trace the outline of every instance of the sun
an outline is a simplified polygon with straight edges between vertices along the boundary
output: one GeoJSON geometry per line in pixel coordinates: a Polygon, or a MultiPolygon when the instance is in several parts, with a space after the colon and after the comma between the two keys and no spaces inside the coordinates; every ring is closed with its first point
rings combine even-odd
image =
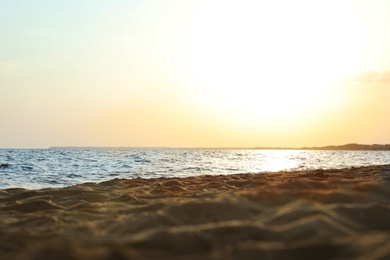
{"type": "Polygon", "coordinates": [[[275,117],[289,119],[292,115],[310,113],[316,108],[321,109],[334,104],[342,91],[337,83],[340,78],[354,72],[364,47],[364,34],[358,17],[347,1],[325,1],[321,3],[317,1],[229,1],[215,0],[205,2],[193,20],[188,37],[188,44],[193,68],[199,81],[199,91],[206,93],[213,105],[230,112],[235,111],[241,118],[243,114],[250,119],[262,115],[270,120],[275,117]]]}

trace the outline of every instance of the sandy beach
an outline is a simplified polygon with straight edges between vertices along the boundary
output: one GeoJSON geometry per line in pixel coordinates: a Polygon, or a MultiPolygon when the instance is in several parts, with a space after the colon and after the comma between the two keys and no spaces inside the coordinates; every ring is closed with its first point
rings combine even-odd
{"type": "Polygon", "coordinates": [[[390,165],[334,170],[318,170],[306,172],[284,172],[261,174],[247,174],[177,178],[143,179],[117,179],[100,183],[89,183],[63,188],[35,190],[17,189],[0,190],[0,259],[7,259],[358,259],[390,259],[390,165]]]}

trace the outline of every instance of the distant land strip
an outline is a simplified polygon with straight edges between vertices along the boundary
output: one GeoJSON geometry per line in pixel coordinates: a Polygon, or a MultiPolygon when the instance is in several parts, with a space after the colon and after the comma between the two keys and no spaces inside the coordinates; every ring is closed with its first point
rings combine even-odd
{"type": "Polygon", "coordinates": [[[318,147],[312,147],[292,148],[272,147],[258,147],[254,149],[260,149],[260,150],[264,149],[281,150],[390,150],[390,144],[376,144],[368,145],[364,144],[350,143],[351,144],[339,145],[333,145],[318,147]]]}
{"type": "Polygon", "coordinates": [[[333,145],[318,147],[303,147],[299,148],[285,147],[256,147],[252,148],[244,147],[227,147],[223,148],[211,147],[201,147],[193,148],[177,147],[179,148],[171,147],[87,147],[67,146],[63,147],[59,146],[49,147],[49,149],[139,149],[143,150],[164,149],[218,149],[222,150],[227,149],[237,149],[248,150],[252,149],[259,150],[373,150],[377,151],[384,150],[390,150],[390,144],[373,144],[369,145],[365,144],[349,143],[351,144],[339,145],[333,145]]]}
{"type": "Polygon", "coordinates": [[[390,150],[390,144],[375,144],[369,145],[352,143],[350,144],[348,144],[336,146],[333,145],[321,147],[308,147],[302,148],[300,149],[313,150],[390,150]]]}

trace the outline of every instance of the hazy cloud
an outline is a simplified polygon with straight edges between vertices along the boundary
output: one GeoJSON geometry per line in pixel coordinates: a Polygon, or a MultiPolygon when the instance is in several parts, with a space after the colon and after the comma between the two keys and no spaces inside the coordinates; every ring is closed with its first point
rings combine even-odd
{"type": "Polygon", "coordinates": [[[48,29],[44,28],[37,28],[26,32],[27,35],[35,35],[40,36],[49,34],[52,32],[48,29]]]}
{"type": "Polygon", "coordinates": [[[18,69],[19,68],[17,64],[8,62],[0,62],[0,71],[3,72],[12,72],[18,69]]]}
{"type": "Polygon", "coordinates": [[[387,71],[370,71],[356,75],[345,80],[349,83],[356,84],[361,84],[380,83],[385,83],[390,82],[390,70],[385,70],[387,71]]]}

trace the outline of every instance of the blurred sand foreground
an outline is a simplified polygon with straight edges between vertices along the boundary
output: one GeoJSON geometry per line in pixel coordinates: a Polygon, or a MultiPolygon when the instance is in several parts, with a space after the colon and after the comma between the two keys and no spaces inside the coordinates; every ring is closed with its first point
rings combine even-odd
{"type": "Polygon", "coordinates": [[[30,190],[20,189],[0,190],[0,259],[205,259],[390,259],[390,165],[334,170],[302,172],[192,177],[188,178],[113,180],[97,184],[90,183],[57,189],[30,190]]]}

